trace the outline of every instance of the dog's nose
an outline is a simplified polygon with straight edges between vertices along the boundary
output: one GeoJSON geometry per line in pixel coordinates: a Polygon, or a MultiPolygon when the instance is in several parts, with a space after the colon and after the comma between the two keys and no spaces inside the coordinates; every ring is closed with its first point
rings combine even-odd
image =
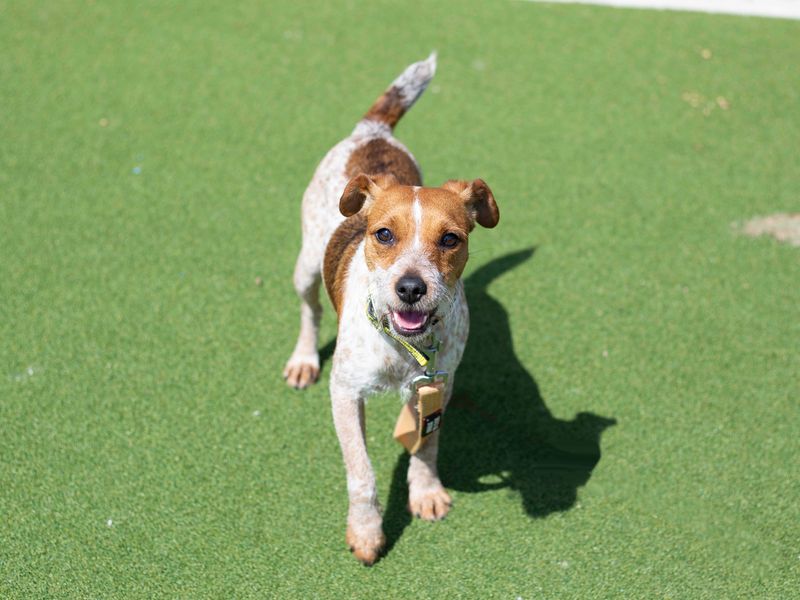
{"type": "Polygon", "coordinates": [[[409,304],[415,304],[427,291],[427,287],[424,281],[419,276],[403,276],[398,281],[396,285],[396,293],[401,300],[409,304]]]}

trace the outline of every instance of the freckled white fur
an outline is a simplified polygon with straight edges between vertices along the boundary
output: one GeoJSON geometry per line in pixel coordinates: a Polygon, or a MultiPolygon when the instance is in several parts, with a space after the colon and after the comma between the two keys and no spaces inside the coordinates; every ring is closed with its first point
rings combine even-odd
{"type": "Polygon", "coordinates": [[[432,52],[427,59],[411,65],[392,82],[391,86],[399,90],[403,100],[403,104],[407,107],[414,103],[426,88],[428,84],[435,74],[437,58],[436,52],[432,52]]]}
{"type": "Polygon", "coordinates": [[[319,362],[317,348],[319,325],[322,307],[319,301],[319,292],[325,249],[330,238],[338,226],[346,218],[338,211],[338,203],[342,192],[347,183],[346,166],[351,154],[358,148],[374,139],[383,139],[407,154],[419,168],[415,158],[401,142],[394,138],[390,127],[383,123],[364,119],[357,124],[351,135],[334,146],[319,164],[304,194],[302,204],[302,247],[295,266],[294,279],[295,288],[302,300],[300,330],[295,348],[286,366],[285,372],[301,365],[309,365],[318,370],[319,362]]]}
{"type": "MultiPolygon", "coordinates": [[[[340,319],[337,347],[347,348],[346,360],[339,360],[340,353],[334,353],[331,387],[349,390],[354,395],[364,399],[374,393],[391,389],[400,390],[410,387],[411,381],[421,373],[421,368],[401,345],[376,329],[366,316],[366,307],[371,294],[376,305],[374,290],[384,295],[381,283],[388,274],[378,269],[370,273],[364,259],[364,242],[356,251],[349,269],[344,296],[344,304],[340,319]]],[[[449,316],[435,331],[442,341],[442,352],[439,358],[440,369],[448,369],[452,375],[461,357],[466,340],[467,313],[463,287],[459,281],[453,293],[454,301],[459,307],[454,310],[448,309],[449,316]]]]}

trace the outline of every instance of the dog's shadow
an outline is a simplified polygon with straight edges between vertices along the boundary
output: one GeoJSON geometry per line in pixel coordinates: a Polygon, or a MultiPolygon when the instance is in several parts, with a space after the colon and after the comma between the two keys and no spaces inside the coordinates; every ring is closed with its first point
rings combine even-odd
{"type": "MultiPolygon", "coordinates": [[[[488,294],[487,289],[492,281],[529,259],[535,249],[526,249],[496,259],[478,269],[464,281],[471,314],[469,341],[455,379],[455,390],[444,419],[439,455],[439,473],[445,487],[465,492],[480,492],[505,488],[518,492],[525,511],[530,517],[544,517],[554,512],[567,510],[575,504],[578,488],[586,484],[601,456],[600,439],[602,432],[617,421],[584,411],[569,421],[554,418],[545,404],[535,380],[515,355],[508,316],[502,305],[488,294]]],[[[406,508],[408,497],[406,478],[408,455],[403,451],[395,467],[384,517],[384,528],[389,552],[412,519],[406,508]]]]}

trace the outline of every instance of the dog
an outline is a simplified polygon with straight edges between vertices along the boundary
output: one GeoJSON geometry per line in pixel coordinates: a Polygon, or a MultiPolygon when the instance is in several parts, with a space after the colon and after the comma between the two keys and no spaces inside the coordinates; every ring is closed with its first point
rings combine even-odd
{"type": "MultiPolygon", "coordinates": [[[[492,229],[499,221],[499,212],[491,190],[480,178],[473,181],[449,180],[440,187],[422,187],[421,170],[414,156],[392,135],[395,125],[426,88],[436,70],[436,54],[405,69],[358,122],[350,136],[335,145],[322,160],[304,194],[302,204],[302,245],[294,273],[294,285],[301,300],[301,324],[296,346],[282,374],[289,385],[302,390],[317,380],[320,371],[317,347],[321,310],[319,287],[323,280],[339,321],[330,379],[333,418],[346,469],[349,507],[345,540],[357,559],[369,566],[380,557],[385,541],[374,473],[366,450],[364,404],[369,395],[396,388],[415,419],[418,415],[413,401],[418,389],[414,383],[423,373],[418,355],[436,351],[431,342],[438,339],[437,368],[447,374],[446,382],[440,377],[443,410],[453,391],[453,377],[466,345],[469,326],[468,307],[460,278],[468,258],[468,236],[476,224],[492,229]]],[[[452,503],[437,474],[438,431],[432,432],[410,460],[408,469],[409,511],[431,522],[445,517],[452,503]]]]}

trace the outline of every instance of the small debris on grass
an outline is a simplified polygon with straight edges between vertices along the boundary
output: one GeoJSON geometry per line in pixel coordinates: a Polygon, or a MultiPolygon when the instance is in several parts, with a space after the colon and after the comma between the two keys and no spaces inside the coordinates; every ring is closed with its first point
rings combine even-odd
{"type": "Polygon", "coordinates": [[[108,527],[112,527],[113,525],[113,521],[110,517],[108,520],[107,518],[106,524],[108,527]]]}
{"type": "Polygon", "coordinates": [[[763,235],[768,235],[774,238],[780,242],[789,244],[796,247],[800,247],[800,213],[778,213],[764,217],[757,217],[750,220],[745,223],[742,230],[745,235],[752,237],[757,237],[763,235]]]}
{"type": "Polygon", "coordinates": [[[99,119],[99,125],[102,127],[107,127],[109,124],[109,119],[104,117],[99,119]]]}
{"type": "Polygon", "coordinates": [[[700,53],[702,58],[705,60],[709,60],[711,59],[713,55],[711,50],[707,48],[703,48],[700,53]]]}
{"type": "Polygon", "coordinates": [[[258,276],[255,279],[255,285],[259,287],[260,287],[263,285],[263,281],[262,277],[258,276]]]}
{"type": "Polygon", "coordinates": [[[609,354],[607,349],[606,351],[605,348],[602,352],[602,356],[605,358],[608,358],[609,354]]]}
{"type": "Polygon", "coordinates": [[[132,172],[134,175],[138,175],[141,174],[142,170],[142,167],[137,165],[138,166],[136,166],[132,168],[132,172]]]}
{"type": "Polygon", "coordinates": [[[261,411],[259,410],[254,410],[252,414],[253,417],[260,417],[261,415],[261,411]]]}
{"type": "Polygon", "coordinates": [[[726,98],[722,96],[717,96],[713,100],[706,97],[697,91],[687,91],[682,93],[681,98],[693,108],[697,108],[701,109],[704,116],[709,116],[718,106],[721,110],[726,111],[730,109],[730,101],[726,98]]]}
{"type": "Polygon", "coordinates": [[[704,98],[699,92],[693,91],[687,91],[682,94],[682,99],[689,104],[694,108],[698,107],[703,103],[704,98]]]}
{"type": "Polygon", "coordinates": [[[561,561],[558,563],[561,568],[564,569],[568,568],[569,566],[569,565],[568,561],[564,560],[565,561],[561,561]]]}
{"type": "Polygon", "coordinates": [[[36,373],[36,369],[32,366],[28,366],[22,373],[18,373],[13,375],[13,379],[18,382],[26,380],[32,377],[36,373]]]}

